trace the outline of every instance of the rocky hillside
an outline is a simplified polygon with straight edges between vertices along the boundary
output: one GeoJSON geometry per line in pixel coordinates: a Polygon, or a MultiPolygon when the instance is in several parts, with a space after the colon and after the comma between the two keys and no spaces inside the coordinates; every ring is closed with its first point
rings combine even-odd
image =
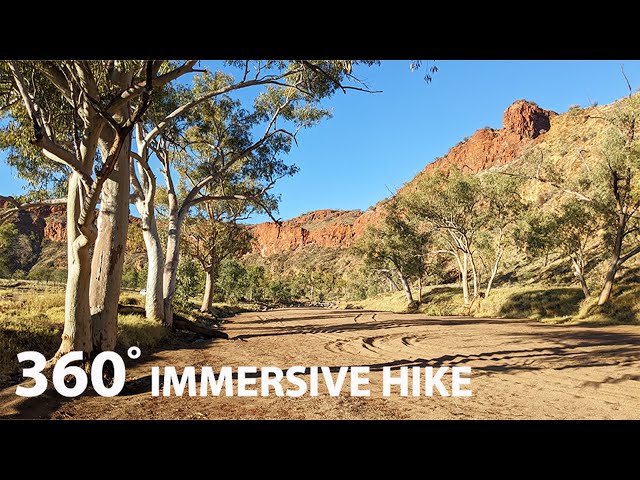
{"type": "MultiPolygon", "coordinates": [[[[542,108],[525,100],[518,100],[504,111],[502,129],[483,128],[450,149],[447,154],[431,163],[402,189],[410,188],[418,177],[435,168],[447,169],[454,168],[476,172],[512,161],[528,146],[543,139],[546,133],[553,129],[554,120],[558,117],[556,113],[542,108]]],[[[367,225],[377,223],[383,201],[364,212],[357,210],[317,210],[286,221],[279,228],[275,223],[267,222],[251,226],[255,239],[253,252],[267,258],[274,254],[294,251],[308,246],[334,248],[349,246],[365,229],[367,225]]],[[[56,242],[63,242],[66,236],[64,207],[42,207],[29,213],[23,212],[17,217],[16,222],[21,233],[32,234],[41,239],[56,242]]],[[[4,207],[7,198],[0,196],[0,208],[4,207]]]]}
{"type": "MultiPolygon", "coordinates": [[[[436,168],[447,169],[456,168],[475,173],[499,165],[506,164],[520,155],[525,148],[535,142],[540,142],[545,133],[550,130],[557,113],[543,109],[531,102],[519,99],[506,109],[503,116],[503,125],[501,129],[483,128],[450,149],[446,155],[427,165],[424,170],[401,189],[410,188],[421,175],[436,168]]],[[[321,210],[307,213],[293,219],[284,222],[280,228],[273,222],[258,224],[253,227],[253,233],[256,240],[254,250],[264,256],[295,250],[299,248],[312,245],[332,248],[349,246],[365,229],[367,225],[376,223],[380,215],[380,207],[384,201],[364,212],[357,211],[321,210]]]]}

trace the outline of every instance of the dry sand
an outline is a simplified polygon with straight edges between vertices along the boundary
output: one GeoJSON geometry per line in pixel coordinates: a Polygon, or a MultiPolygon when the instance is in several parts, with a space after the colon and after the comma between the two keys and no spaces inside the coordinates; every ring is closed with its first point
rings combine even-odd
{"type": "Polygon", "coordinates": [[[547,325],[529,320],[481,319],[305,308],[241,314],[229,320],[224,329],[233,340],[178,342],[170,349],[142,356],[136,363],[128,360],[127,384],[119,397],[103,398],[88,393],[70,401],[55,394],[46,394],[33,400],[16,397],[15,386],[0,392],[0,417],[104,419],[640,419],[640,326],[587,327],[547,325]],[[152,397],[150,374],[153,365],[163,366],[174,365],[180,372],[184,366],[211,366],[217,373],[221,366],[277,366],[284,370],[293,365],[336,367],[362,365],[370,366],[371,397],[350,397],[348,379],[340,396],[331,398],[321,386],[319,397],[213,397],[152,397]],[[390,397],[381,397],[382,369],[384,365],[403,366],[470,366],[472,397],[401,397],[396,387],[390,397]]]}

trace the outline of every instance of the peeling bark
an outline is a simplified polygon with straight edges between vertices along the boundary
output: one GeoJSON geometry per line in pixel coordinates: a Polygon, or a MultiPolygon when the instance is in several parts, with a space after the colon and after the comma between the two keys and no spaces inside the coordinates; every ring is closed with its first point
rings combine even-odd
{"type": "Polygon", "coordinates": [[[72,351],[83,351],[87,360],[92,349],[92,329],[89,299],[89,289],[91,270],[90,248],[95,239],[95,231],[89,230],[84,234],[78,227],[78,220],[80,216],[80,202],[78,186],[79,182],[79,175],[75,173],[70,176],[67,209],[67,238],[68,272],[65,296],[65,319],[61,345],[53,358],[54,362],[61,356],[72,351]]]}
{"type": "Polygon", "coordinates": [[[93,322],[94,349],[97,353],[115,349],[117,329],[117,307],[119,298],[129,218],[129,154],[131,145],[131,135],[128,135],[119,154],[116,165],[103,186],[98,219],[98,237],[94,248],[90,294],[91,311],[93,322]]]}

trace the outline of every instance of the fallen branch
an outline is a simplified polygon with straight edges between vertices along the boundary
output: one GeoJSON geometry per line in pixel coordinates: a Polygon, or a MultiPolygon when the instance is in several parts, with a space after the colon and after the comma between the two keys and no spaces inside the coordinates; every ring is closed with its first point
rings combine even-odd
{"type": "Polygon", "coordinates": [[[178,330],[184,330],[189,331],[205,336],[209,338],[220,338],[228,340],[229,336],[224,332],[218,330],[202,327],[187,319],[174,314],[173,323],[173,327],[178,330]]]}
{"type": "MultiPolygon", "coordinates": [[[[228,335],[225,332],[200,326],[184,317],[174,314],[173,328],[177,330],[184,330],[192,332],[211,338],[216,338],[229,339],[228,335]]],[[[145,316],[145,308],[140,306],[132,305],[126,305],[118,304],[118,314],[125,314],[145,316]]]]}

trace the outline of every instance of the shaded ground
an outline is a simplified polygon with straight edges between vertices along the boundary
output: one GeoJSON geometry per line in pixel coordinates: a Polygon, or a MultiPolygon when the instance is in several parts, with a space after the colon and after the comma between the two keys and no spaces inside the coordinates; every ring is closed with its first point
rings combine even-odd
{"type": "Polygon", "coordinates": [[[171,349],[141,357],[137,364],[127,364],[127,384],[119,397],[103,398],[88,393],[74,400],[67,400],[50,393],[35,399],[23,399],[16,396],[13,387],[0,391],[0,417],[146,419],[186,419],[201,418],[252,419],[259,418],[282,419],[394,419],[513,418],[560,419],[575,418],[608,419],[640,418],[640,326],[580,327],[542,324],[531,320],[482,319],[316,309],[284,309],[266,312],[240,314],[226,324],[226,331],[233,340],[216,340],[177,344],[171,349]],[[222,365],[235,367],[244,365],[289,367],[295,365],[332,367],[366,365],[370,367],[371,397],[350,397],[348,376],[341,397],[330,397],[322,387],[318,397],[180,397],[152,397],[150,393],[150,372],[153,365],[164,366],[175,365],[179,373],[185,365],[210,366],[217,372],[222,365]],[[403,366],[472,366],[472,397],[401,397],[396,387],[391,397],[382,398],[382,369],[384,365],[403,366]]]}

